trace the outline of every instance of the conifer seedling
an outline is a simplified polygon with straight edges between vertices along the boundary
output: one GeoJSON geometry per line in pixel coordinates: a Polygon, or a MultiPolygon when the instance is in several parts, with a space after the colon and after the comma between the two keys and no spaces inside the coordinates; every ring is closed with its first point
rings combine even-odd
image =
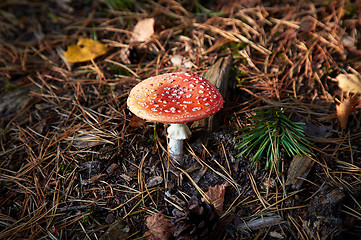
{"type": "Polygon", "coordinates": [[[257,110],[254,116],[253,116],[248,119],[255,123],[239,130],[244,134],[239,137],[240,141],[236,148],[243,150],[236,156],[238,157],[242,156],[247,157],[252,153],[253,155],[250,161],[254,164],[260,161],[264,156],[266,159],[265,169],[273,168],[275,165],[279,170],[281,148],[286,152],[288,156],[293,157],[297,155],[313,155],[309,147],[307,146],[311,145],[310,141],[305,137],[304,128],[304,123],[291,121],[285,114],[283,108],[278,109],[276,108],[266,108],[259,110],[257,110]]]}

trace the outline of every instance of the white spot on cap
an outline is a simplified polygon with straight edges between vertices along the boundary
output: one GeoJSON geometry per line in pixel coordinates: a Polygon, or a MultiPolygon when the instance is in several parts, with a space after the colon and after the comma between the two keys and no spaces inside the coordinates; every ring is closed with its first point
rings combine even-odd
{"type": "Polygon", "coordinates": [[[143,102],[139,102],[137,103],[143,107],[146,107],[147,105],[148,104],[143,102]]]}
{"type": "Polygon", "coordinates": [[[201,110],[201,107],[196,107],[192,108],[192,111],[196,111],[201,110]]]}

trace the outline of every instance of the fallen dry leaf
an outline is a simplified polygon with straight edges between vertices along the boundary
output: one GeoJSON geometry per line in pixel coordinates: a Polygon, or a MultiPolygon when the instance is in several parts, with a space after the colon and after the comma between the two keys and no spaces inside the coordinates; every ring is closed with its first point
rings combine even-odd
{"type": "Polygon", "coordinates": [[[354,49],[356,47],[355,44],[356,41],[355,38],[352,37],[347,35],[344,35],[341,40],[342,43],[345,48],[354,49]]]}
{"type": "Polygon", "coordinates": [[[300,188],[303,181],[302,178],[305,179],[312,168],[314,162],[311,157],[305,156],[295,156],[292,161],[288,169],[286,184],[287,185],[292,185],[293,190],[294,189],[298,189],[300,188]]]}
{"type": "Polygon", "coordinates": [[[337,81],[339,86],[344,92],[349,93],[361,93],[361,81],[360,77],[355,74],[339,74],[336,78],[337,81]]]}
{"type": "Polygon", "coordinates": [[[150,39],[150,38],[154,33],[154,25],[155,21],[154,18],[148,18],[146,19],[140,20],[135,26],[133,30],[132,36],[130,40],[131,43],[136,42],[144,42],[150,39]]]}
{"type": "Polygon", "coordinates": [[[179,68],[181,68],[190,69],[192,66],[192,62],[191,62],[184,57],[184,56],[179,55],[176,55],[172,56],[170,60],[174,67],[175,66],[179,68]]]}
{"type": "Polygon", "coordinates": [[[146,185],[148,187],[146,188],[151,188],[160,184],[163,182],[163,178],[160,176],[154,176],[150,178],[149,178],[146,185]]]}
{"type": "Polygon", "coordinates": [[[206,201],[213,204],[218,213],[220,213],[223,211],[223,207],[225,192],[225,188],[227,184],[221,184],[219,185],[215,185],[214,187],[210,187],[206,193],[205,193],[208,199],[203,198],[200,200],[205,201],[206,201]]]}
{"type": "Polygon", "coordinates": [[[315,30],[317,22],[317,20],[311,16],[306,16],[301,19],[300,24],[299,30],[305,32],[310,32],[315,30]]]}
{"type": "Polygon", "coordinates": [[[158,213],[153,215],[146,218],[146,224],[149,229],[150,230],[146,233],[149,235],[147,239],[150,240],[167,240],[172,238],[173,236],[174,230],[175,232],[174,227],[171,223],[161,212],[158,213]]]}
{"type": "Polygon", "coordinates": [[[356,99],[355,99],[351,97],[345,99],[338,105],[336,105],[336,113],[339,120],[340,125],[341,129],[345,130],[346,129],[349,116],[353,110],[353,106],[354,107],[356,103],[356,99]]]}
{"type": "Polygon", "coordinates": [[[129,229],[129,227],[126,222],[125,220],[118,220],[112,224],[100,238],[100,240],[116,240],[129,239],[130,235],[129,231],[126,229],[129,229]]]}
{"type": "Polygon", "coordinates": [[[76,45],[72,45],[68,46],[67,50],[64,54],[68,61],[73,63],[82,62],[93,60],[98,57],[105,54],[107,52],[108,48],[107,46],[95,40],[84,38],[79,38],[78,42],[76,45]]]}
{"type": "Polygon", "coordinates": [[[130,126],[134,128],[138,128],[144,125],[146,121],[145,120],[140,118],[135,115],[133,115],[130,121],[130,126]]]}
{"type": "Polygon", "coordinates": [[[107,174],[110,175],[117,169],[120,167],[115,163],[112,163],[106,170],[107,174]]]}

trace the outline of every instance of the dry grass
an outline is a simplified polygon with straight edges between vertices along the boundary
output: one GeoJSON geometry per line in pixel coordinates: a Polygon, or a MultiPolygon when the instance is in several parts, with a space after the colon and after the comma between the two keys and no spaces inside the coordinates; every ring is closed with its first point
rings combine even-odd
{"type": "Polygon", "coordinates": [[[7,1],[0,4],[0,76],[2,89],[0,101],[1,128],[0,135],[0,239],[99,239],[113,222],[122,221],[124,235],[132,239],[140,238],[145,232],[144,218],[147,214],[161,211],[170,217],[173,208],[181,209],[192,195],[202,195],[211,185],[227,183],[225,205],[222,218],[230,222],[225,238],[238,239],[249,239],[281,236],[296,239],[337,239],[360,236],[361,209],[359,200],[361,187],[360,164],[360,112],[356,110],[351,114],[347,130],[340,131],[335,114],[335,105],[343,96],[333,79],[338,73],[360,71],[359,28],[360,5],[347,1],[277,1],[273,4],[256,1],[240,1],[230,4],[215,1],[208,6],[209,12],[201,11],[196,5],[174,1],[147,1],[143,4],[135,2],[131,9],[113,9],[107,4],[93,2],[86,5],[74,1],[70,3],[60,1],[48,2],[7,1]],[[214,64],[217,59],[231,54],[234,58],[231,76],[237,86],[225,108],[227,116],[221,129],[201,141],[201,135],[195,135],[188,141],[184,165],[178,165],[169,159],[164,125],[158,125],[155,132],[152,124],[134,119],[125,106],[128,91],[141,80],[154,75],[179,70],[171,62],[171,56],[180,55],[192,62],[192,71],[201,74],[214,64]],[[255,108],[266,104],[276,107],[283,107],[297,119],[307,122],[319,132],[309,138],[314,142],[315,164],[300,190],[294,190],[285,185],[285,174],[290,161],[285,157],[282,173],[264,171],[261,163],[251,168],[249,159],[236,158],[237,130],[249,123],[244,120],[255,108]],[[108,54],[91,63],[70,65],[64,58],[63,51],[80,37],[96,37],[112,47],[108,54]],[[148,41],[137,47],[130,44],[132,30],[137,21],[148,17],[156,17],[155,35],[148,41]],[[149,180],[161,177],[161,182],[152,186],[149,180]]]}

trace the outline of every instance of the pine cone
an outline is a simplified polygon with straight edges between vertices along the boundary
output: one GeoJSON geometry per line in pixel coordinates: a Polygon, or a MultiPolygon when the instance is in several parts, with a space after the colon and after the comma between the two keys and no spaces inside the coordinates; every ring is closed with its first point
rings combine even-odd
{"type": "Polygon", "coordinates": [[[175,218],[172,223],[175,227],[174,237],[178,239],[185,240],[193,240],[200,239],[204,240],[209,239],[215,239],[216,231],[215,231],[218,225],[219,217],[213,205],[206,202],[202,202],[194,195],[189,201],[184,211],[180,211],[177,209],[173,209],[172,213],[175,218]]]}

